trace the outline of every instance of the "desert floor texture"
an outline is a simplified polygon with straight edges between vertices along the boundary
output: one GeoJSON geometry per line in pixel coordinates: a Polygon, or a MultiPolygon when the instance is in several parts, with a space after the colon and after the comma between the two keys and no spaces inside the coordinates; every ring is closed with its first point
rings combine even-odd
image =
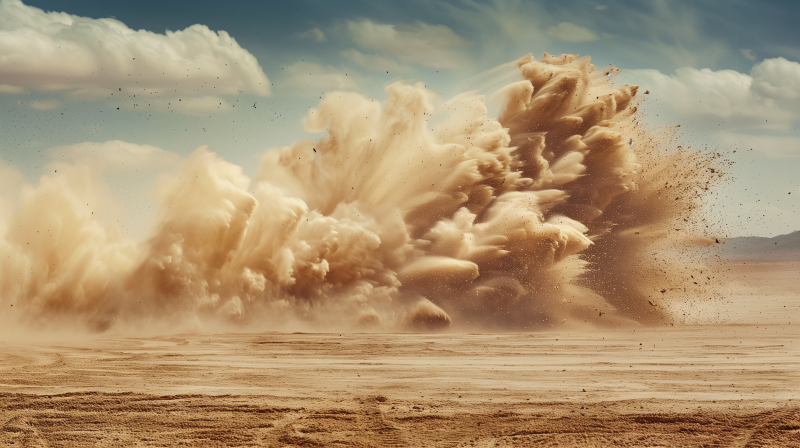
{"type": "Polygon", "coordinates": [[[637,446],[800,447],[800,262],[760,263],[731,263],[730,280],[724,284],[724,301],[693,301],[674,305],[684,320],[673,327],[501,334],[228,334],[102,339],[57,343],[0,342],[0,446],[24,447],[277,446],[470,446],[637,446]]]}

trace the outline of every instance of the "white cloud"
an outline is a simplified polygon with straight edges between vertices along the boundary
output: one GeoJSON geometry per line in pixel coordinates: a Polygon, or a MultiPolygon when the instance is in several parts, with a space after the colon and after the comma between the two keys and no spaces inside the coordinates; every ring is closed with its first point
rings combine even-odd
{"type": "Polygon", "coordinates": [[[64,91],[80,94],[103,94],[120,88],[147,93],[163,92],[178,93],[227,94],[242,92],[266,95],[270,93],[269,82],[255,58],[224,31],[214,32],[204,25],[194,25],[181,31],[159,34],[143,30],[135,31],[115,19],[93,19],[57,12],[48,12],[25,5],[19,0],[0,0],[0,67],[1,91],[15,90],[64,91]]]}
{"type": "Polygon", "coordinates": [[[751,49],[740,49],[740,51],[744,57],[748,59],[748,60],[755,61],[756,57],[755,52],[751,49]]]}
{"type": "Polygon", "coordinates": [[[283,69],[285,74],[279,82],[280,88],[295,90],[295,93],[314,95],[318,95],[331,90],[357,90],[361,80],[356,73],[339,69],[329,66],[325,66],[311,62],[301,61],[283,69]]]}
{"type": "Polygon", "coordinates": [[[570,22],[560,22],[557,26],[548,28],[546,32],[549,36],[557,40],[568,42],[581,42],[597,40],[599,38],[596,33],[589,29],[570,22]]]}
{"type": "Polygon", "coordinates": [[[346,21],[347,32],[355,45],[363,50],[376,52],[379,56],[395,59],[401,62],[435,68],[456,68],[464,66],[469,60],[458,50],[469,43],[445,25],[431,25],[421,22],[411,25],[401,25],[381,24],[365,19],[358,21],[346,21]]]}
{"type": "Polygon", "coordinates": [[[690,67],[684,67],[676,70],[673,75],[667,75],[653,69],[631,70],[623,72],[640,80],[642,85],[652,92],[651,98],[667,103],[681,113],[702,114],[710,114],[726,116],[743,114],[750,115],[762,105],[756,104],[758,99],[749,91],[752,80],[749,75],[730,70],[713,71],[709,69],[697,69],[690,67]]]}
{"type": "Polygon", "coordinates": [[[773,59],[767,59],[755,65],[751,71],[751,75],[753,79],[752,87],[754,92],[763,96],[778,99],[796,99],[800,98],[800,63],[789,61],[781,57],[773,59]]]}
{"type": "Polygon", "coordinates": [[[309,39],[313,40],[317,42],[323,42],[327,40],[327,37],[323,31],[318,28],[313,28],[301,33],[297,33],[295,36],[301,39],[309,39]]]}
{"type": "Polygon", "coordinates": [[[622,78],[625,82],[639,84],[652,92],[652,98],[668,111],[683,117],[693,117],[693,122],[702,124],[704,120],[716,123],[723,117],[728,125],[754,129],[785,129],[793,122],[800,120],[800,75],[800,64],[781,58],[764,60],[753,67],[750,74],[727,70],[716,71],[686,67],[676,70],[673,75],[666,75],[656,70],[633,70],[623,71],[622,78]]]}
{"type": "Polygon", "coordinates": [[[180,155],[149,145],[142,145],[116,140],[103,142],[86,142],[70,145],[53,147],[48,150],[49,155],[56,160],[73,164],[78,163],[87,164],[105,170],[115,170],[120,171],[140,169],[154,169],[161,170],[176,166],[180,160],[180,155]]]}
{"type": "Polygon", "coordinates": [[[595,9],[600,11],[605,10],[608,8],[608,5],[597,5],[595,9]]]}

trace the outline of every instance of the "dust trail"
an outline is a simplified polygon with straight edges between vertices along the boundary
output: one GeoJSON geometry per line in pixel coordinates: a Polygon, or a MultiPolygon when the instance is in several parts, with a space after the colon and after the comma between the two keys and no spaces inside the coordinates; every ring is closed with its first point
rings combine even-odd
{"type": "Polygon", "coordinates": [[[384,102],[351,92],[331,92],[304,119],[308,133],[327,132],[327,136],[265,153],[255,180],[246,178],[240,168],[201,148],[186,160],[180,171],[158,187],[162,203],[155,233],[144,244],[124,240],[114,226],[102,223],[92,209],[100,193],[88,167],[68,166],[43,177],[37,187],[24,186],[16,207],[4,208],[0,249],[0,294],[6,323],[56,327],[75,326],[101,332],[114,328],[206,329],[211,328],[380,330],[461,328],[534,329],[556,325],[613,325],[669,321],[657,303],[679,276],[698,268],[667,252],[676,248],[707,243],[695,212],[704,191],[718,174],[711,167],[716,155],[670,150],[670,130],[653,133],[639,123],[637,86],[613,87],[614,69],[596,70],[588,57],[546,55],[539,61],[528,55],[514,64],[522,79],[501,89],[506,102],[498,119],[488,118],[483,96],[466,91],[435,108],[436,94],[421,85],[389,84],[384,102]]]}

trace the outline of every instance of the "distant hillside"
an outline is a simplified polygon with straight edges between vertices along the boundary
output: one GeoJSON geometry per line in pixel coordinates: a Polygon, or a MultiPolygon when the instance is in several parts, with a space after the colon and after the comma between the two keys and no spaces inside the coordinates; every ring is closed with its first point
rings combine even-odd
{"type": "Polygon", "coordinates": [[[744,260],[785,261],[791,261],[800,260],[800,231],[796,231],[792,233],[771,238],[761,237],[741,237],[725,239],[719,247],[721,257],[735,260],[744,260]]]}

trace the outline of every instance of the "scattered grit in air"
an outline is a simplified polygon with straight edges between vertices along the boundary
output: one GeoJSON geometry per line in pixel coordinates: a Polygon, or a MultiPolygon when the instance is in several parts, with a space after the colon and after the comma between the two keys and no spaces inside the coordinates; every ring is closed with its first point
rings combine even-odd
{"type": "Polygon", "coordinates": [[[522,79],[499,90],[506,100],[498,119],[488,117],[483,95],[466,91],[433,109],[436,94],[421,85],[398,83],[387,86],[385,103],[353,92],[330,92],[303,122],[308,133],[327,131],[327,136],[265,153],[255,180],[242,175],[242,169],[201,148],[188,158],[179,172],[158,187],[161,206],[155,233],[143,243],[125,240],[115,226],[97,220],[87,205],[98,194],[88,167],[76,165],[42,177],[38,186],[24,186],[17,209],[3,210],[0,245],[0,296],[6,328],[81,328],[96,332],[118,329],[178,330],[231,329],[399,331],[453,329],[509,330],[672,323],[663,302],[677,296],[713,297],[713,269],[698,262],[703,247],[716,242],[698,210],[705,192],[721,175],[719,154],[673,149],[674,128],[655,132],[642,125],[637,86],[613,87],[614,68],[596,70],[588,57],[544,55],[540,61],[529,55],[514,63],[522,79]]]}

